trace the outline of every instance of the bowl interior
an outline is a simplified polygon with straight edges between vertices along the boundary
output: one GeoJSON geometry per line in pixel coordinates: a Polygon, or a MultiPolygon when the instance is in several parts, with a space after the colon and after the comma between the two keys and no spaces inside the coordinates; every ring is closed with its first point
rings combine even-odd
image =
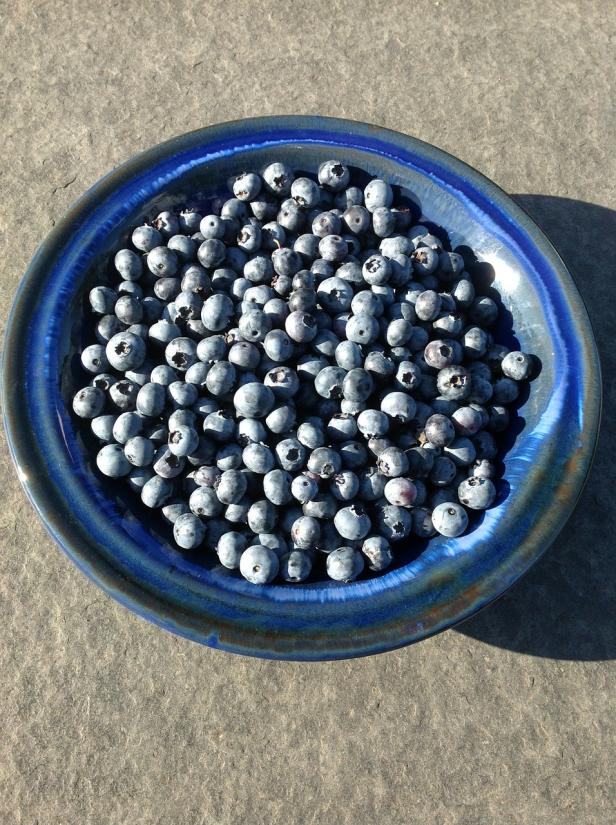
{"type": "MultiPolygon", "coordinates": [[[[387,648],[420,637],[470,613],[503,591],[532,563],[558,526],[549,513],[584,427],[585,387],[592,341],[579,341],[578,324],[587,322],[573,288],[548,244],[538,249],[539,231],[505,196],[469,168],[424,144],[364,126],[352,132],[335,122],[317,128],[229,127],[195,133],[151,150],[109,176],[81,200],[31,267],[45,272],[35,309],[30,318],[29,363],[45,363],[44,382],[25,377],[30,419],[37,421],[36,437],[69,523],[50,518],[49,508],[40,506],[49,528],[80,566],[131,606],[159,623],[204,642],[246,652],[316,658],[387,648]],[[84,318],[84,298],[91,286],[107,278],[112,256],[134,227],[164,209],[186,204],[205,209],[227,195],[227,178],[244,169],[260,170],[271,160],[285,160],[293,169],[313,174],[320,162],[336,156],[355,168],[353,184],[377,175],[397,186],[417,218],[446,229],[449,247],[463,253],[473,274],[503,306],[496,340],[534,354],[542,368],[518,403],[512,428],[504,440],[504,476],[496,506],[473,520],[470,532],[458,539],[435,538],[428,543],[412,539],[396,547],[396,563],[389,573],[345,586],[315,579],[301,586],[278,584],[256,588],[218,565],[215,554],[193,555],[180,552],[170,540],[170,528],[121,483],[104,481],[91,469],[92,442],[77,429],[68,410],[78,382],[83,380],[76,353],[84,341],[94,340],[84,318]],[[272,640],[272,627],[283,645],[272,640]]],[[[30,493],[36,504],[41,501],[36,478],[30,474],[30,493]]]]}

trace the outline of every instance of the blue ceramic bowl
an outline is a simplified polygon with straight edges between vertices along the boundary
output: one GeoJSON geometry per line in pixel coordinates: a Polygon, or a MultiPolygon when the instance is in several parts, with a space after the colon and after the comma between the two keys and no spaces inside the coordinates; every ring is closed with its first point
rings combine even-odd
{"type": "Polygon", "coordinates": [[[21,481],[49,531],[69,557],[105,591],[142,616],[171,631],[216,648],[263,657],[306,660],[334,659],[375,653],[414,642],[465,619],[508,589],[550,545],[572,510],[588,472],[596,441],[600,411],[600,383],[598,358],[586,310],[566,268],[544,235],[522,210],[490,181],[452,156],[410,137],[361,123],[314,117],[273,117],[221,124],[181,136],[141,154],[97,182],[71,209],[38,250],[19,288],[6,337],[3,370],[6,431],[21,481]],[[93,472],[91,460],[69,411],[76,380],[73,365],[82,336],[83,297],[131,227],[159,211],[189,201],[203,203],[223,192],[229,175],[246,168],[259,169],[274,158],[284,160],[297,170],[315,170],[318,163],[333,156],[398,185],[417,205],[417,213],[449,230],[452,247],[470,246],[480,258],[478,277],[492,278],[504,304],[501,338],[539,357],[542,367],[518,413],[505,461],[505,477],[498,504],[481,517],[466,536],[398,547],[397,566],[386,574],[347,585],[332,582],[254,587],[219,566],[214,553],[202,562],[182,554],[169,541],[169,531],[129,493],[120,499],[121,485],[106,484],[93,472]]]}

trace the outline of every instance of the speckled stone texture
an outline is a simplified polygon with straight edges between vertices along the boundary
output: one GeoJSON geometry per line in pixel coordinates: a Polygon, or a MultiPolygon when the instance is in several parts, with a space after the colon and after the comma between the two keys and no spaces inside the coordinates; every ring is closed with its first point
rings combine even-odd
{"type": "Polygon", "coordinates": [[[571,268],[592,314],[603,362],[607,408],[597,460],[576,513],[551,552],[502,600],[462,627],[411,648],[365,660],[319,665],[269,663],[218,653],[172,637],[128,613],[89,583],[56,549],[26,503],[2,442],[0,469],[0,823],[10,825],[228,825],[232,823],[486,825],[505,823],[605,825],[616,820],[614,779],[615,573],[614,451],[616,447],[616,241],[614,68],[616,12],[613,2],[387,2],[304,2],[297,5],[239,2],[121,4],[120,2],[0,2],[0,147],[0,314],[3,324],[19,279],[37,245],[72,200],[106,171],[143,148],[181,132],[222,120],[272,113],[326,114],[366,120],[416,135],[468,161],[503,186],[546,228],[571,268]]]}

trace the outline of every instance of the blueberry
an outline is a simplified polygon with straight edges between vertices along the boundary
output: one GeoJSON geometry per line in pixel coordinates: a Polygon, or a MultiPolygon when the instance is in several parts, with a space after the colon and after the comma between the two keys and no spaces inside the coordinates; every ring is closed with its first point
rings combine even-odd
{"type": "Polygon", "coordinates": [[[379,456],[377,462],[378,469],[381,474],[389,478],[394,478],[405,475],[409,468],[408,460],[404,451],[396,447],[388,447],[379,456]]]}
{"type": "Polygon", "coordinates": [[[299,177],[294,180],[291,186],[291,198],[296,201],[298,205],[307,209],[311,209],[317,207],[320,201],[320,190],[318,184],[306,177],[299,177]]]}
{"type": "Polygon", "coordinates": [[[235,424],[231,413],[225,410],[218,410],[208,414],[203,423],[203,431],[206,437],[220,443],[228,442],[233,436],[235,428],[235,424]]]}
{"type": "Polygon", "coordinates": [[[319,489],[316,480],[310,475],[304,473],[293,479],[291,486],[291,493],[294,499],[303,504],[313,499],[317,494],[319,489]]]}
{"type": "Polygon", "coordinates": [[[275,448],[276,456],[279,464],[284,470],[294,472],[300,470],[304,466],[305,458],[305,447],[294,437],[288,437],[279,442],[275,448]]]}
{"type": "Polygon", "coordinates": [[[387,504],[376,508],[376,526],[380,535],[390,542],[400,541],[405,538],[410,534],[412,525],[412,519],[409,511],[402,507],[387,504]]]}
{"type": "Polygon", "coordinates": [[[161,277],[154,284],[153,289],[155,296],[162,301],[171,301],[178,295],[181,290],[181,279],[176,277],[161,277]]]}
{"type": "Polygon", "coordinates": [[[174,478],[179,475],[183,471],[185,464],[185,458],[180,456],[176,456],[168,449],[167,445],[161,445],[156,452],[154,456],[153,465],[154,472],[164,478],[169,479],[174,478]]]}
{"type": "Polygon", "coordinates": [[[334,354],[335,359],[338,366],[346,370],[350,370],[361,366],[363,362],[363,357],[361,349],[359,345],[353,342],[344,340],[337,344],[334,354]]]}
{"type": "Polygon", "coordinates": [[[107,361],[113,368],[119,371],[123,371],[139,367],[145,359],[145,345],[143,341],[139,336],[127,331],[118,333],[111,338],[107,344],[105,350],[107,361]]]}
{"type": "Polygon", "coordinates": [[[105,394],[102,389],[91,386],[83,388],[76,393],[73,399],[73,410],[78,417],[92,419],[100,415],[105,405],[105,394]]]}
{"type": "Polygon", "coordinates": [[[390,504],[403,507],[411,507],[415,503],[417,496],[417,488],[415,484],[411,479],[403,477],[396,477],[387,481],[383,492],[384,496],[390,504]]]}
{"type": "Polygon", "coordinates": [[[165,358],[169,366],[181,372],[184,372],[197,361],[197,346],[194,341],[186,337],[178,337],[169,342],[165,349],[165,358]]]}
{"type": "Polygon", "coordinates": [[[172,481],[157,475],[153,475],[143,486],[141,490],[141,500],[147,507],[159,509],[166,503],[173,493],[174,486],[172,481]]]}
{"type": "Polygon", "coordinates": [[[481,327],[488,327],[493,325],[496,321],[498,317],[498,307],[494,300],[486,296],[475,298],[468,311],[468,317],[471,322],[481,327]]]}
{"type": "Polygon", "coordinates": [[[272,298],[267,301],[263,308],[264,313],[269,317],[273,327],[283,327],[287,317],[290,313],[290,309],[286,301],[280,298],[272,298]]]}
{"type": "Polygon", "coordinates": [[[275,507],[269,500],[260,500],[253,503],[248,510],[247,519],[248,525],[255,534],[271,532],[276,527],[277,521],[277,512],[275,507]]]}
{"type": "Polygon", "coordinates": [[[450,313],[442,313],[432,324],[434,331],[438,334],[446,336],[455,339],[461,335],[464,325],[464,320],[462,315],[450,313]]]}
{"type": "Polygon", "coordinates": [[[403,346],[410,340],[412,333],[413,326],[409,321],[402,319],[390,321],[387,327],[386,334],[386,340],[388,345],[392,347],[398,347],[403,346]]]}
{"type": "Polygon", "coordinates": [[[148,481],[155,477],[153,471],[148,467],[133,467],[133,468],[126,478],[128,484],[131,490],[136,493],[141,494],[143,488],[148,481]]]}
{"type": "Polygon", "coordinates": [[[109,366],[104,346],[100,344],[93,344],[84,348],[81,355],[81,361],[82,365],[87,372],[94,374],[104,373],[109,366]]]}
{"type": "Polygon", "coordinates": [[[136,413],[131,411],[122,413],[117,417],[114,423],[112,434],[116,442],[120,444],[125,444],[131,438],[137,435],[141,432],[143,425],[143,420],[141,416],[136,413]]]}
{"type": "Polygon", "coordinates": [[[117,416],[108,414],[109,415],[99,415],[91,419],[91,428],[93,433],[100,441],[107,442],[111,442],[113,439],[113,426],[117,416]]]}
{"type": "MultiPolygon", "coordinates": [[[[172,406],[175,408],[191,407],[197,401],[199,393],[197,386],[191,383],[183,381],[174,381],[167,387],[167,394],[172,406]]],[[[193,367],[206,367],[201,362],[197,362],[193,367]]]]}
{"type": "Polygon", "coordinates": [[[422,321],[434,321],[438,316],[441,310],[441,306],[442,300],[440,294],[432,290],[426,290],[417,297],[415,304],[415,311],[418,319],[422,321]]]}
{"type": "MultiPolygon", "coordinates": [[[[338,216],[333,212],[319,212],[312,222],[312,231],[319,239],[324,238],[328,235],[338,235],[342,227],[342,222],[338,216]]],[[[317,245],[317,254],[318,252],[318,243],[317,245]]]]}
{"type": "Polygon", "coordinates": [[[131,238],[133,244],[140,252],[148,253],[157,247],[161,247],[163,240],[163,236],[157,229],[151,226],[145,225],[136,228],[133,232],[131,238]]]}
{"type": "Polygon", "coordinates": [[[377,319],[367,314],[359,314],[351,317],[348,321],[345,332],[347,339],[361,345],[367,345],[373,343],[377,339],[379,332],[379,325],[377,319]]]}
{"type": "Polygon", "coordinates": [[[486,353],[488,345],[488,335],[481,327],[473,326],[466,329],[463,336],[462,341],[465,356],[470,359],[479,359],[486,353]]]}
{"type": "Polygon", "coordinates": [[[222,330],[227,327],[233,316],[234,309],[233,304],[230,298],[223,294],[215,294],[206,299],[201,310],[201,319],[205,327],[209,330],[216,332],[222,330]]]}
{"type": "Polygon", "coordinates": [[[346,470],[337,474],[332,478],[330,486],[331,493],[337,500],[346,502],[353,501],[356,497],[359,491],[359,480],[356,474],[349,470],[346,470]]]}
{"type": "Polygon", "coordinates": [[[96,464],[101,473],[112,478],[117,478],[128,475],[132,468],[132,466],[125,455],[122,445],[118,444],[107,444],[101,448],[96,457],[96,464]]]}
{"type": "Polygon", "coordinates": [[[383,437],[389,430],[389,418],[384,412],[372,409],[361,411],[357,418],[357,426],[359,430],[365,438],[370,439],[376,437],[383,437]]]}
{"type": "Polygon", "coordinates": [[[290,168],[286,164],[279,162],[274,162],[269,165],[263,170],[262,175],[263,180],[267,188],[275,195],[279,197],[288,195],[291,190],[291,186],[293,179],[293,174],[290,168]]]}
{"type": "Polygon", "coordinates": [[[294,241],[293,246],[294,251],[298,253],[306,264],[307,265],[319,257],[319,237],[311,233],[306,233],[301,235],[294,241]]]}
{"type": "Polygon", "coordinates": [[[432,513],[432,523],[437,532],[447,537],[458,537],[464,533],[468,525],[468,517],[465,510],[461,505],[451,502],[445,502],[436,506],[432,513]]]}
{"type": "Polygon", "coordinates": [[[478,410],[470,406],[464,406],[456,409],[451,415],[451,419],[457,433],[464,436],[470,436],[475,434],[483,426],[483,422],[481,414],[478,410]]]}
{"type": "Polygon", "coordinates": [[[496,380],[493,387],[492,401],[496,404],[509,404],[515,401],[518,397],[520,392],[518,382],[508,377],[503,377],[496,380]]]}
{"type": "Polygon", "coordinates": [[[204,216],[200,222],[199,231],[205,239],[217,239],[222,240],[225,234],[225,225],[220,216],[212,214],[204,216]]]}
{"type": "Polygon", "coordinates": [[[426,437],[431,444],[437,447],[443,447],[448,445],[454,440],[456,433],[453,423],[447,416],[437,413],[430,416],[426,422],[424,429],[426,437]]]}
{"type": "Polygon", "coordinates": [[[475,460],[477,451],[474,442],[463,436],[457,436],[450,444],[444,448],[444,453],[458,466],[462,467],[470,465],[475,460]]]}
{"type": "Polygon", "coordinates": [[[374,388],[374,382],[371,375],[367,370],[360,368],[355,368],[346,373],[342,385],[342,390],[344,398],[353,402],[363,402],[367,400],[372,393],[374,388]]]}
{"type": "Polygon", "coordinates": [[[409,423],[413,418],[416,411],[416,404],[413,398],[405,392],[395,391],[386,394],[382,399],[380,406],[381,410],[391,418],[402,423],[409,423]]]}
{"type": "Polygon", "coordinates": [[[368,562],[368,568],[375,572],[380,572],[386,569],[390,566],[393,560],[393,554],[388,541],[381,536],[372,536],[365,539],[361,548],[361,552],[366,558],[368,562]]]}
{"type": "Polygon", "coordinates": [[[238,569],[241,556],[247,545],[247,538],[243,534],[236,531],[229,531],[221,535],[216,546],[216,551],[220,562],[226,569],[238,569]]]}
{"type": "Polygon", "coordinates": [[[247,489],[247,480],[244,474],[237,469],[230,469],[224,471],[216,481],[214,487],[217,496],[220,502],[226,505],[239,503],[246,493],[247,489]]]}
{"type": "Polygon", "coordinates": [[[297,437],[302,445],[312,450],[325,445],[325,437],[321,420],[312,421],[308,420],[300,425],[297,430],[297,437]]]}
{"type": "Polygon", "coordinates": [[[308,470],[321,478],[330,478],[341,471],[342,465],[342,461],[340,453],[335,449],[328,447],[317,447],[311,452],[307,462],[307,466],[308,470]]]}
{"type": "Polygon", "coordinates": [[[363,192],[358,186],[351,186],[344,190],[337,193],[334,198],[334,205],[337,209],[344,210],[350,206],[359,205],[363,204],[363,192]]]}
{"type": "Polygon", "coordinates": [[[375,294],[370,290],[363,289],[356,293],[351,302],[351,310],[354,315],[358,315],[363,314],[372,315],[377,318],[383,315],[384,311],[383,303],[379,296],[375,294]]]}
{"type": "Polygon", "coordinates": [[[367,209],[361,205],[350,205],[343,213],[342,217],[346,230],[353,235],[363,235],[369,228],[371,224],[371,216],[367,209]]]}
{"type": "Polygon", "coordinates": [[[342,397],[344,381],[347,374],[346,370],[339,367],[328,366],[320,370],[314,381],[314,386],[317,393],[324,398],[329,399],[338,399],[342,397]]]}
{"type": "Polygon", "coordinates": [[[272,221],[261,226],[262,244],[263,248],[272,251],[285,245],[286,241],[286,233],[284,228],[276,221],[272,221]]]}
{"type": "Polygon", "coordinates": [[[336,581],[346,582],[350,582],[357,578],[363,570],[364,566],[363,558],[360,552],[350,547],[341,547],[327,554],[326,566],[327,572],[329,577],[336,581]]]}
{"type": "Polygon", "coordinates": [[[91,309],[95,314],[106,315],[112,313],[117,299],[117,294],[112,288],[101,286],[97,286],[92,289],[89,294],[89,301],[91,309]]]}
{"type": "Polygon", "coordinates": [[[497,474],[496,468],[493,462],[486,458],[478,458],[469,466],[469,476],[484,478],[492,480],[496,478],[497,474]]]}
{"type": "Polygon", "coordinates": [[[343,312],[350,308],[353,297],[353,288],[348,282],[341,278],[335,276],[324,280],[318,285],[317,292],[317,296],[320,304],[324,310],[331,314],[335,314],[343,312]]]}
{"type": "Polygon", "coordinates": [[[262,422],[256,419],[250,418],[244,418],[237,423],[237,441],[241,446],[245,446],[250,443],[261,443],[265,441],[267,437],[267,432],[262,422]]]}
{"type": "Polygon", "coordinates": [[[291,487],[292,477],[287,471],[279,469],[274,469],[265,474],[263,481],[263,490],[264,494],[268,500],[277,506],[281,506],[289,503],[292,499],[291,487]]]}
{"type": "Polygon", "coordinates": [[[344,441],[353,438],[357,433],[357,425],[355,419],[352,415],[342,413],[338,413],[329,420],[327,427],[327,435],[331,441],[344,441]]]}
{"type": "Polygon", "coordinates": [[[253,472],[264,475],[275,467],[275,457],[269,447],[263,444],[251,442],[244,447],[242,456],[245,467],[253,472]]]}
{"type": "Polygon", "coordinates": [[[485,379],[481,373],[472,373],[470,391],[467,397],[467,401],[481,405],[486,404],[492,397],[494,392],[494,388],[490,381],[485,379]]]}
{"type": "Polygon", "coordinates": [[[496,496],[496,490],[493,482],[489,478],[478,476],[472,476],[462,481],[458,488],[458,494],[460,502],[470,508],[476,510],[485,510],[491,506],[496,496]]]}
{"type": "Polygon", "coordinates": [[[173,455],[184,457],[191,454],[197,449],[199,438],[198,434],[191,426],[181,425],[172,428],[169,433],[168,442],[168,449],[173,455]]]}
{"type": "Polygon", "coordinates": [[[190,509],[194,515],[207,518],[214,517],[218,515],[223,511],[223,506],[217,496],[215,489],[209,486],[199,486],[190,494],[189,501],[189,505],[190,509]]]}
{"type": "Polygon", "coordinates": [[[387,207],[391,206],[393,199],[393,191],[390,185],[381,179],[374,179],[364,188],[364,200],[366,208],[373,213],[378,207],[387,207]]]}
{"type": "Polygon", "coordinates": [[[454,480],[457,472],[456,465],[448,456],[437,455],[429,475],[429,479],[433,485],[440,487],[444,487],[451,484],[454,480]]]}
{"type": "Polygon", "coordinates": [[[258,197],[261,190],[261,179],[257,174],[250,172],[244,172],[236,177],[232,186],[233,193],[235,197],[242,201],[251,201],[258,197]]]}
{"type": "Polygon", "coordinates": [[[301,516],[293,522],[290,533],[292,541],[297,548],[305,550],[315,547],[320,537],[320,527],[319,523],[314,517],[306,516],[301,516]]]}
{"type": "Polygon", "coordinates": [[[206,532],[205,527],[200,519],[192,513],[185,513],[178,516],[174,524],[173,533],[176,544],[183,549],[194,549],[201,545],[205,537],[206,532]]]}
{"type": "Polygon", "coordinates": [[[373,231],[378,238],[386,238],[392,234],[395,230],[396,222],[396,218],[392,210],[385,206],[382,206],[372,210],[372,225],[373,231]]]}
{"type": "MultiPolygon", "coordinates": [[[[259,533],[258,538],[259,544],[272,550],[276,555],[280,559],[288,553],[288,545],[285,539],[278,533],[259,533]]],[[[280,523],[280,529],[288,533],[290,529],[292,522],[301,514],[301,510],[298,510],[294,513],[292,513],[288,524],[284,523],[280,523]]],[[[284,515],[281,520],[285,522],[286,518],[284,515]]]]}
{"type": "Polygon", "coordinates": [[[409,462],[409,475],[413,478],[424,478],[428,475],[432,468],[434,463],[434,455],[432,451],[419,446],[415,446],[406,450],[407,458],[409,462]]]}
{"type": "Polygon", "coordinates": [[[440,339],[436,339],[428,343],[425,348],[423,353],[426,364],[431,368],[441,370],[454,364],[454,350],[450,342],[440,339]]]}
{"type": "Polygon", "coordinates": [[[336,262],[342,261],[349,253],[347,243],[344,238],[339,235],[331,234],[322,238],[319,244],[319,253],[322,258],[327,261],[336,262]]]}
{"type": "Polygon", "coordinates": [[[281,203],[277,218],[278,223],[289,233],[300,232],[304,226],[306,219],[306,213],[303,207],[298,204],[293,198],[288,198],[281,203]]]}
{"type": "Polygon", "coordinates": [[[311,314],[300,311],[290,312],[285,321],[285,331],[292,340],[301,343],[311,342],[316,336],[318,332],[317,324],[315,319],[311,314]]]}
{"type": "Polygon", "coordinates": [[[400,361],[397,366],[395,381],[395,385],[402,391],[408,392],[417,389],[420,384],[422,376],[420,368],[414,363],[410,361],[400,361]]]}
{"type": "Polygon", "coordinates": [[[526,379],[530,376],[532,369],[532,360],[530,356],[520,351],[513,351],[506,354],[501,361],[501,368],[504,376],[509,379],[516,381],[521,381],[526,379]]]}
{"type": "Polygon", "coordinates": [[[383,382],[387,379],[393,376],[396,371],[396,365],[390,355],[388,355],[376,349],[367,353],[364,363],[364,369],[370,373],[375,380],[383,382]]]}
{"type": "Polygon", "coordinates": [[[432,511],[424,507],[417,506],[412,509],[412,533],[420,538],[429,538],[435,535],[436,531],[432,519],[432,511]]]}
{"type": "Polygon", "coordinates": [[[179,259],[176,253],[165,246],[158,246],[147,253],[146,259],[147,267],[152,274],[160,278],[165,277],[171,277],[175,275],[179,268],[179,259]]]}
{"type": "MultiPolygon", "coordinates": [[[[491,405],[488,409],[489,419],[486,427],[492,432],[502,432],[508,429],[510,421],[510,417],[507,408],[501,405],[491,405]]],[[[465,435],[471,435],[476,434],[473,432],[469,432],[465,435]]]]}
{"type": "Polygon", "coordinates": [[[274,551],[269,548],[258,545],[253,545],[245,550],[241,555],[239,568],[242,576],[248,581],[253,584],[265,584],[270,582],[277,576],[279,569],[279,562],[278,557],[274,551]]]}
{"type": "Polygon", "coordinates": [[[439,264],[439,277],[444,281],[449,283],[458,279],[464,268],[464,262],[462,256],[455,252],[441,251],[438,256],[439,264]]]}
{"type": "MultiPolygon", "coordinates": [[[[386,257],[403,255],[409,257],[414,250],[414,245],[410,239],[402,235],[394,235],[390,237],[384,237],[379,246],[380,253],[386,257]]],[[[396,214],[393,210],[389,210],[393,216],[394,220],[394,225],[397,221],[396,214]]],[[[374,231],[377,235],[380,233],[374,231]]]]}
{"type": "Polygon", "coordinates": [[[385,486],[387,482],[387,478],[379,473],[377,467],[373,466],[365,469],[358,473],[359,483],[359,498],[365,501],[375,501],[381,498],[384,492],[385,486]]]}
{"type": "Polygon", "coordinates": [[[176,253],[181,262],[185,263],[194,261],[196,257],[197,245],[193,239],[180,234],[171,237],[167,243],[167,247],[176,253]]]}
{"type": "Polygon", "coordinates": [[[108,393],[111,400],[117,408],[123,411],[135,410],[137,396],[140,389],[138,385],[131,381],[126,379],[122,379],[114,383],[109,389],[108,393]]]}
{"type": "Polygon", "coordinates": [[[289,553],[284,555],[280,558],[280,576],[285,581],[294,583],[304,581],[309,577],[312,567],[312,561],[309,553],[298,550],[293,550],[289,553]]]}
{"type": "Polygon", "coordinates": [[[469,396],[471,388],[471,377],[468,371],[465,367],[458,365],[451,365],[440,370],[437,377],[437,387],[440,394],[446,398],[457,401],[466,399],[469,396]]]}
{"type": "Polygon", "coordinates": [[[318,171],[318,181],[325,188],[334,192],[339,192],[347,187],[350,179],[350,173],[348,167],[336,160],[329,160],[320,164],[318,171]]]}

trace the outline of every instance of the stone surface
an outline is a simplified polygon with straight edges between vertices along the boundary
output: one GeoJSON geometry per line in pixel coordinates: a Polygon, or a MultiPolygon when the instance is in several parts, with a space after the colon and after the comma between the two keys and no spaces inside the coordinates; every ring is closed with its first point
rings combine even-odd
{"type": "Polygon", "coordinates": [[[319,113],[366,120],[417,135],[465,159],[504,187],[547,229],[573,270],[591,312],[603,358],[607,408],[598,458],[575,515],[553,549],[509,595],[460,628],[408,649],[365,660],[319,665],[281,664],[230,657],[173,637],[133,616],[96,589],[58,552],[24,500],[3,442],[0,446],[0,730],[0,822],[21,825],[201,825],[205,823],[419,823],[423,825],[560,824],[605,825],[616,817],[614,782],[615,583],[613,481],[615,378],[616,161],[613,57],[616,46],[616,11],[608,0],[591,3],[404,2],[356,2],[286,4],[149,2],[139,10],[114,2],[1,2],[0,206],[0,316],[3,324],[21,274],[37,245],[72,200],[110,168],[155,142],[208,123],[266,113],[319,113]]]}

